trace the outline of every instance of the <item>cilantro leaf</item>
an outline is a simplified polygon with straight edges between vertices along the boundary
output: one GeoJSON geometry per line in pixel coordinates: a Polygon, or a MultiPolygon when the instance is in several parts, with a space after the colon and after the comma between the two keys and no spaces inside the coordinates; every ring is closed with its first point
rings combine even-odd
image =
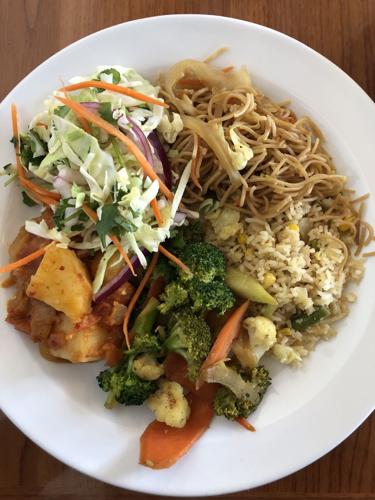
{"type": "Polygon", "coordinates": [[[101,241],[103,246],[105,245],[105,237],[109,234],[113,234],[119,237],[128,232],[133,232],[136,230],[136,226],[122,216],[119,211],[117,205],[112,204],[110,205],[105,205],[102,209],[101,219],[97,222],[96,226],[96,230],[101,241]]]}
{"type": "Polygon", "coordinates": [[[114,125],[117,125],[117,121],[113,118],[112,104],[109,102],[101,102],[99,106],[99,107],[98,111],[101,117],[108,122],[114,125]]]}
{"type": "Polygon", "coordinates": [[[64,118],[69,112],[70,111],[68,107],[64,105],[63,106],[59,106],[53,110],[53,113],[58,116],[62,118],[64,118]]]}
{"type": "Polygon", "coordinates": [[[32,207],[38,204],[32,199],[29,196],[25,191],[22,191],[22,195],[23,203],[28,206],[31,207],[32,207]]]}
{"type": "Polygon", "coordinates": [[[71,199],[67,198],[65,198],[60,201],[55,210],[55,212],[53,216],[53,220],[57,229],[60,231],[63,229],[65,220],[65,212],[68,207],[74,207],[75,205],[70,203],[71,199]]]}
{"type": "Polygon", "coordinates": [[[112,75],[112,80],[113,84],[117,84],[119,83],[121,79],[121,75],[120,74],[116,69],[112,68],[109,68],[102,71],[98,74],[98,78],[100,81],[100,75],[104,74],[107,75],[112,75]]]}
{"type": "Polygon", "coordinates": [[[84,229],[84,225],[82,223],[80,224],[76,224],[71,227],[71,231],[80,231],[84,229]]]}

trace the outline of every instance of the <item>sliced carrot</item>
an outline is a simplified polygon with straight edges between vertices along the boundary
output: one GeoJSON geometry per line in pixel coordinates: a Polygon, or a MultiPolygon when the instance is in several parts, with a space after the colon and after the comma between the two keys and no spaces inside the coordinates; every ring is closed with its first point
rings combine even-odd
{"type": "Polygon", "coordinates": [[[29,263],[37,259],[43,255],[50,246],[54,244],[54,242],[51,243],[24,257],[14,262],[12,262],[2,267],[0,267],[0,273],[3,273],[12,271],[29,263]]]}
{"type": "Polygon", "coordinates": [[[239,334],[241,326],[241,321],[249,306],[249,301],[245,301],[242,305],[235,310],[231,315],[220,331],[209,353],[200,370],[201,376],[197,383],[197,387],[201,386],[203,376],[206,369],[216,363],[225,359],[228,355],[232,344],[234,340],[239,334]]]}
{"type": "Polygon", "coordinates": [[[118,239],[115,235],[110,234],[109,236],[111,240],[116,247],[131,271],[134,277],[136,274],[132,263],[127,254],[125,250],[118,239]]]}
{"type": "Polygon", "coordinates": [[[163,221],[159,207],[159,206],[155,197],[151,202],[151,206],[156,220],[157,220],[159,227],[162,226],[163,222],[163,221]]]}
{"type": "Polygon", "coordinates": [[[140,445],[140,464],[155,469],[162,469],[170,467],[189,451],[189,450],[208,428],[214,414],[211,404],[206,403],[193,394],[189,394],[188,397],[190,404],[191,414],[184,428],[176,428],[170,427],[163,423],[155,421],[150,424],[141,436],[140,445]]]}
{"type": "Polygon", "coordinates": [[[123,331],[128,349],[130,349],[130,338],[128,329],[130,317],[134,309],[136,303],[145,286],[149,280],[153,272],[157,262],[159,254],[155,252],[145,274],[142,279],[137,289],[131,299],[126,310],[123,325],[123,331]]]}
{"type": "Polygon", "coordinates": [[[59,89],[61,92],[79,90],[85,88],[98,88],[107,90],[111,91],[132,97],[135,99],[168,108],[168,104],[167,104],[160,100],[146,95],[136,91],[130,88],[114,84],[103,82],[101,81],[89,80],[65,86],[59,89]]]}
{"type": "Polygon", "coordinates": [[[20,159],[20,140],[18,128],[18,120],[16,104],[12,103],[11,108],[12,123],[12,127],[13,135],[16,140],[15,148],[16,152],[16,161],[17,171],[19,179],[20,184],[31,192],[32,192],[37,201],[47,204],[56,204],[60,197],[59,193],[54,193],[47,190],[39,186],[27,178],[25,171],[20,159]]]}
{"type": "Polygon", "coordinates": [[[88,110],[80,104],[70,99],[56,96],[58,100],[78,114],[82,116],[91,122],[104,130],[109,134],[116,137],[127,146],[129,150],[135,157],[141,166],[144,172],[150,179],[158,181],[160,191],[170,200],[174,199],[172,193],[157,175],[152,167],[148,162],[143,154],[133,141],[132,141],[118,129],[100,117],[88,110]]]}
{"type": "MultiPolygon", "coordinates": [[[[130,269],[133,275],[136,276],[133,265],[127,254],[125,250],[116,236],[114,235],[109,234],[109,236],[111,240],[116,247],[126,263],[130,269]]],[[[98,217],[95,211],[91,209],[92,208],[85,204],[82,207],[82,209],[86,214],[93,222],[97,222],[98,221],[98,217]]]]}
{"type": "Polygon", "coordinates": [[[188,266],[184,264],[181,260],[170,252],[164,247],[161,245],[159,245],[159,251],[178,266],[185,272],[188,272],[189,270],[188,266]]]}
{"type": "Polygon", "coordinates": [[[237,417],[236,421],[243,427],[248,430],[252,432],[255,432],[256,430],[245,418],[241,417],[237,417]]]}

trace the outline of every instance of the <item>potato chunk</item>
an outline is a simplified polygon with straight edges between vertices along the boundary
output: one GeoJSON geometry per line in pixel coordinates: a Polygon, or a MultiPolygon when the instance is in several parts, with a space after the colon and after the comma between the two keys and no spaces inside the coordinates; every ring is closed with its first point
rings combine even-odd
{"type": "Polygon", "coordinates": [[[108,332],[101,326],[97,323],[79,330],[76,329],[74,324],[67,316],[60,314],[50,335],[47,342],[49,353],[53,356],[67,360],[73,363],[81,363],[99,360],[103,358],[103,346],[108,340],[108,332]]]}
{"type": "Polygon", "coordinates": [[[84,265],[72,250],[57,247],[53,245],[46,250],[41,263],[35,274],[32,276],[26,292],[28,296],[39,300],[64,313],[75,322],[79,321],[84,315],[90,313],[91,309],[92,293],[92,287],[86,267],[84,265]]]}

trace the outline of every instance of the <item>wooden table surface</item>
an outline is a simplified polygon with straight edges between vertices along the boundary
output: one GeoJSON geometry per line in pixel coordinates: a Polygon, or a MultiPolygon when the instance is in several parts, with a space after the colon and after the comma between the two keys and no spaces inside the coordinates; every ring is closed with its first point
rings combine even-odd
{"type": "MultiPolygon", "coordinates": [[[[21,78],[52,54],[74,41],[100,29],[125,21],[150,16],[175,13],[207,13],[244,19],[268,26],[294,37],[320,52],[344,70],[374,99],[375,95],[375,0],[161,0],[0,0],[0,69],[0,100],[4,97],[21,78]]],[[[147,496],[117,489],[87,477],[64,465],[47,454],[29,440],[0,413],[0,499],[107,499],[116,498],[139,499],[147,496]]],[[[331,499],[375,499],[375,414],[343,443],[330,453],[310,466],[286,478],[260,488],[227,496],[233,498],[331,499]]]]}

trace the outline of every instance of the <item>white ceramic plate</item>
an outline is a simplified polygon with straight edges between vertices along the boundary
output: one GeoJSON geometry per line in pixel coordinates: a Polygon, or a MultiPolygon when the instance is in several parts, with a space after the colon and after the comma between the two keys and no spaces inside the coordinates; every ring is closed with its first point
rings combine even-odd
{"type": "MultiPolygon", "coordinates": [[[[152,416],[146,408],[104,410],[103,394],[96,386],[95,377],[100,368],[97,364],[76,366],[48,363],[39,356],[36,346],[1,319],[0,346],[0,406],[13,422],[36,443],[65,463],[87,474],[121,487],[163,495],[204,495],[225,493],[261,485],[296,471],[322,456],[348,436],[374,409],[375,395],[370,383],[375,377],[374,296],[375,264],[374,260],[367,264],[366,275],[359,289],[359,299],[348,318],[339,325],[339,334],[335,339],[320,345],[300,371],[272,365],[273,385],[260,408],[251,420],[257,429],[256,433],[246,433],[241,427],[217,418],[209,430],[186,457],[169,470],[153,471],[138,465],[138,440],[152,416]]],[[[257,86],[275,99],[292,99],[295,111],[311,115],[325,132],[330,150],[340,171],[346,173],[359,193],[375,192],[374,153],[375,129],[375,104],[346,74],[313,50],[278,32],[246,22],[219,17],[186,15],[151,18],[123,24],[94,34],[73,44],[46,61],[21,82],[2,103],[0,110],[1,147],[0,165],[12,161],[10,103],[17,102],[24,126],[38,110],[45,97],[73,75],[90,73],[99,64],[120,64],[134,67],[152,79],[162,69],[183,58],[204,58],[222,45],[232,49],[219,61],[224,65],[247,65],[257,86]]],[[[17,187],[0,191],[1,262],[6,263],[7,247],[28,213],[22,206],[17,187]]],[[[0,289],[0,318],[4,318],[8,291],[0,289]]],[[[375,222],[372,199],[366,215],[375,222]]]]}

